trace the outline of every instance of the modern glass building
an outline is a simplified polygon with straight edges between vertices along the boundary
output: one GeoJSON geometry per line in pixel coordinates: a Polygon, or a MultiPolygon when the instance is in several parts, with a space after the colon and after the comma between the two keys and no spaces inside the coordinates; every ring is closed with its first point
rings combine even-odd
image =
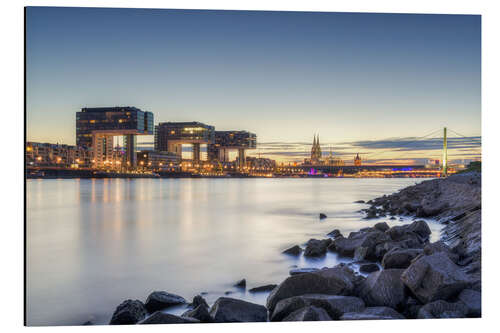
{"type": "Polygon", "coordinates": [[[245,149],[256,149],[256,145],[257,139],[256,134],[246,131],[215,131],[215,139],[214,143],[208,145],[208,152],[209,160],[218,160],[222,162],[228,162],[228,154],[230,150],[238,150],[238,160],[241,167],[245,162],[245,149]]]}
{"type": "Polygon", "coordinates": [[[163,122],[155,126],[155,136],[154,147],[155,151],[164,151],[174,153],[182,157],[182,144],[193,144],[193,160],[200,161],[200,144],[214,144],[215,136],[214,126],[207,125],[199,122],[163,122]]]}
{"type": "Polygon", "coordinates": [[[152,112],[143,111],[135,107],[125,107],[108,107],[82,108],[81,111],[76,113],[76,140],[77,146],[91,148],[93,152],[93,164],[97,167],[101,166],[112,157],[113,149],[113,136],[124,136],[125,150],[123,164],[132,167],[136,167],[136,135],[153,135],[154,119],[152,112]]]}

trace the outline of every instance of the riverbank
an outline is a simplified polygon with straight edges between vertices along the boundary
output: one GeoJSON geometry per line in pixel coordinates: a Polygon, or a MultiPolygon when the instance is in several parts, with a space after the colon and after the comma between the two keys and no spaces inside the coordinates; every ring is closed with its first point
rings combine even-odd
{"type": "Polygon", "coordinates": [[[364,209],[367,219],[385,217],[396,220],[398,215],[414,216],[417,220],[410,224],[390,227],[385,223],[378,223],[373,227],[363,228],[346,236],[335,230],[328,234],[328,238],[308,241],[304,249],[299,246],[288,252],[292,255],[321,256],[330,251],[352,258],[355,263],[339,265],[315,271],[294,271],[292,275],[271,290],[265,306],[221,296],[210,308],[200,295],[196,297],[185,313],[179,316],[162,312],[173,306],[187,303],[182,297],[164,292],[153,292],[145,302],[128,300],[117,307],[110,324],[131,324],[258,321],[388,319],[472,317],[480,316],[481,306],[480,254],[481,196],[480,174],[464,174],[442,179],[429,180],[402,190],[397,193],[368,201],[369,208],[364,209]],[[438,219],[445,225],[441,242],[429,243],[430,230],[426,222],[418,220],[422,217],[438,219]],[[359,265],[360,270],[369,273],[366,277],[353,269],[353,265],[359,265]],[[159,305],[151,307],[150,302],[159,305]]]}

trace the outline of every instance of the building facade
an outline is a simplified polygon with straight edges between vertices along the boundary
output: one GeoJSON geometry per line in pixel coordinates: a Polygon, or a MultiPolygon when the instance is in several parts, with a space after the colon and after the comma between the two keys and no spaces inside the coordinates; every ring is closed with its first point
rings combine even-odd
{"type": "Polygon", "coordinates": [[[245,165],[245,151],[248,149],[256,149],[257,143],[257,139],[256,134],[246,131],[215,131],[215,142],[207,146],[208,159],[211,161],[229,162],[229,151],[234,150],[238,150],[238,164],[241,166],[245,165]]]}
{"type": "Polygon", "coordinates": [[[82,108],[81,111],[76,113],[76,140],[77,146],[91,149],[93,154],[93,163],[94,167],[102,167],[113,158],[113,140],[115,136],[124,136],[124,149],[123,160],[119,162],[131,168],[137,166],[136,153],[136,135],[153,135],[154,119],[153,113],[141,110],[136,107],[126,107],[108,107],[82,108]]]}
{"type": "Polygon", "coordinates": [[[154,171],[168,171],[172,172],[180,170],[180,164],[181,160],[178,155],[169,152],[151,151],[141,151],[137,153],[138,167],[148,169],[154,171]]]}
{"type": "Polygon", "coordinates": [[[191,144],[193,147],[193,160],[200,161],[201,157],[201,144],[212,144],[215,139],[215,133],[214,126],[207,125],[199,122],[163,122],[155,126],[154,150],[173,153],[182,158],[182,144],[191,144]]]}
{"type": "Polygon", "coordinates": [[[92,155],[90,150],[84,147],[73,146],[71,145],[31,142],[27,142],[26,149],[26,161],[28,166],[40,167],[44,166],[57,167],[90,167],[92,155]]]}

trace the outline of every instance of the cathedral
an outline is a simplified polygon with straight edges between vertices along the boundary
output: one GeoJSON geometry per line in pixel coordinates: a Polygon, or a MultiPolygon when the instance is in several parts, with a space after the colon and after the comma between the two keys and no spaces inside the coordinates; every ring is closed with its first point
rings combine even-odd
{"type": "Polygon", "coordinates": [[[313,141],[311,152],[311,162],[316,164],[321,161],[322,155],[322,153],[319,141],[319,134],[317,137],[315,134],[313,141]]]}

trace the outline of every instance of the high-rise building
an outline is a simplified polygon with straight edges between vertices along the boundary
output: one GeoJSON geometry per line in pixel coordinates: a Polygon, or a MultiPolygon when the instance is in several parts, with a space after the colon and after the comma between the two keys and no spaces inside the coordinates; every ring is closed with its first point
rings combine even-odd
{"type": "Polygon", "coordinates": [[[141,110],[136,107],[126,107],[108,107],[82,108],[81,111],[76,113],[76,140],[77,146],[91,148],[93,155],[93,167],[100,167],[105,166],[113,157],[113,138],[116,136],[124,136],[124,150],[122,163],[129,167],[135,167],[137,162],[136,153],[136,135],[152,135],[154,123],[153,113],[141,110]]]}
{"type": "Polygon", "coordinates": [[[208,145],[208,159],[212,161],[229,162],[229,151],[234,150],[238,150],[238,163],[239,167],[243,167],[246,161],[245,152],[248,149],[256,149],[256,141],[257,139],[256,134],[246,131],[215,131],[215,139],[214,143],[208,145]]]}

